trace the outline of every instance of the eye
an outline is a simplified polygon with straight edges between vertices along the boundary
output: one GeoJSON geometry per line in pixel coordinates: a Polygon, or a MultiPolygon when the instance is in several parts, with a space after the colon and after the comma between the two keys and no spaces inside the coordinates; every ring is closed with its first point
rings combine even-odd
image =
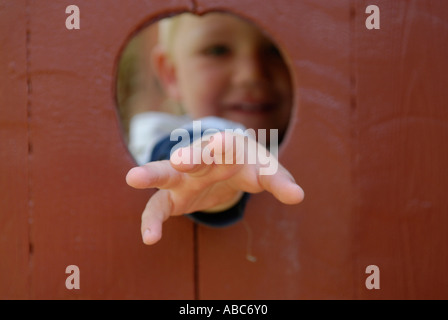
{"type": "Polygon", "coordinates": [[[282,58],[282,55],[278,47],[273,44],[270,44],[265,47],[265,52],[268,56],[282,58]]]}
{"type": "Polygon", "coordinates": [[[213,45],[208,47],[202,51],[203,54],[209,56],[214,56],[219,57],[229,55],[231,52],[230,48],[226,45],[221,45],[217,44],[219,45],[213,45]]]}

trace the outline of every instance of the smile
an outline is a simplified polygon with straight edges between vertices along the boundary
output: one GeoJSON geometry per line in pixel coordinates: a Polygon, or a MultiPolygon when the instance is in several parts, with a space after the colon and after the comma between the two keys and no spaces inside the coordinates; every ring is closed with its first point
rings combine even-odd
{"type": "Polygon", "coordinates": [[[258,103],[240,102],[242,103],[237,103],[231,104],[228,108],[228,110],[247,113],[266,113],[272,111],[275,107],[275,105],[271,103],[258,103]]]}

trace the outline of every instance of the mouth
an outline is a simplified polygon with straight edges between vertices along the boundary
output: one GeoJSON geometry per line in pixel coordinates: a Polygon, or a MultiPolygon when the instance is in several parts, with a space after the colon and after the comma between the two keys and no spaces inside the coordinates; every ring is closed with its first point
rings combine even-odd
{"type": "Polygon", "coordinates": [[[275,109],[275,105],[273,103],[263,102],[236,102],[238,103],[233,103],[228,105],[226,109],[230,111],[247,114],[254,114],[252,115],[260,114],[264,114],[269,113],[275,109]]]}

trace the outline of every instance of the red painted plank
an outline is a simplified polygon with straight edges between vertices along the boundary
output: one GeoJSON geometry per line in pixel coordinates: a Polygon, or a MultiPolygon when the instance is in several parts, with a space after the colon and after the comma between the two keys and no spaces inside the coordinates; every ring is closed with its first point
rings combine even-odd
{"type": "Polygon", "coordinates": [[[1,1],[0,6],[0,128],[0,284],[0,299],[26,299],[28,295],[29,268],[28,251],[28,182],[29,177],[28,166],[27,101],[27,78],[26,41],[27,25],[26,18],[25,1],[1,1]]]}
{"type": "Polygon", "coordinates": [[[280,153],[281,162],[292,172],[298,183],[305,189],[305,201],[297,206],[282,205],[270,195],[265,193],[253,196],[249,202],[244,222],[222,230],[199,227],[199,297],[203,299],[292,299],[315,298],[353,298],[353,261],[351,245],[351,184],[350,165],[351,161],[350,130],[350,1],[234,1],[200,1],[198,5],[199,10],[223,9],[245,17],[254,22],[269,34],[286,50],[295,78],[295,109],[289,134],[280,153]],[[257,258],[255,262],[248,261],[245,256],[248,252],[257,258]]]}
{"type": "Polygon", "coordinates": [[[356,161],[354,169],[354,185],[359,195],[356,204],[357,271],[363,273],[367,265],[374,264],[380,268],[381,290],[367,290],[361,282],[356,286],[358,298],[405,299],[446,299],[448,295],[448,215],[448,201],[445,193],[448,188],[448,150],[446,143],[448,136],[448,92],[446,88],[448,81],[448,22],[448,3],[440,1],[375,1],[381,12],[380,30],[367,30],[364,26],[368,1],[358,1],[357,6],[356,39],[356,72],[357,96],[354,129],[355,135],[356,161]]]}
{"type": "Polygon", "coordinates": [[[448,153],[444,143],[448,137],[447,90],[447,26],[448,6],[439,2],[376,1],[381,10],[381,30],[367,30],[364,26],[366,1],[216,1],[197,1],[197,11],[226,10],[247,18],[265,29],[286,50],[295,78],[295,108],[289,133],[280,151],[280,159],[305,189],[306,200],[298,206],[283,206],[266,193],[251,197],[244,222],[225,229],[198,228],[196,266],[194,232],[191,222],[184,218],[169,219],[161,243],[151,247],[142,246],[139,232],[140,214],[151,191],[135,191],[125,184],[124,177],[133,162],[124,145],[115,108],[114,87],[115,67],[124,42],[145,22],[162,14],[188,8],[194,2],[136,2],[125,5],[103,1],[77,1],[81,11],[81,30],[65,30],[65,8],[70,2],[29,2],[29,24],[26,19],[25,0],[0,4],[1,35],[0,67],[7,72],[0,73],[0,139],[2,146],[0,153],[0,251],[2,258],[0,265],[0,297],[5,298],[111,299],[118,298],[180,299],[198,297],[204,299],[446,298],[448,285],[447,267],[448,259],[448,202],[443,192],[448,189],[448,153]],[[365,268],[373,263],[381,270],[381,290],[367,290],[365,268]],[[72,263],[80,267],[80,290],[67,290],[65,268],[72,263]],[[27,96],[27,67],[31,92],[27,96]]]}
{"type": "Polygon", "coordinates": [[[124,145],[116,109],[114,94],[116,64],[122,48],[129,37],[143,24],[167,11],[188,8],[184,2],[165,4],[154,1],[115,2],[105,1],[76,1],[80,11],[81,22],[79,30],[67,30],[65,26],[67,1],[31,1],[30,70],[33,91],[31,104],[32,178],[33,223],[31,227],[31,240],[33,244],[31,298],[84,299],[188,299],[194,298],[193,243],[193,230],[191,222],[186,219],[174,219],[166,224],[164,240],[156,246],[148,247],[143,245],[140,234],[140,215],[152,191],[136,191],[126,184],[125,175],[134,164],[124,145]],[[66,277],[65,270],[68,265],[77,265],[80,270],[80,290],[68,290],[65,285],[66,277]]]}

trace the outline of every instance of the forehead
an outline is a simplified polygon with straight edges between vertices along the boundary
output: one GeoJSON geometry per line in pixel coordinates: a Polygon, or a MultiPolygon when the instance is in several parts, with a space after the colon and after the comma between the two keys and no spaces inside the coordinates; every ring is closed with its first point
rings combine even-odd
{"type": "Polygon", "coordinates": [[[261,32],[251,23],[233,15],[224,13],[209,13],[202,16],[198,16],[191,14],[186,15],[179,21],[179,25],[177,27],[177,38],[180,39],[187,37],[191,40],[199,40],[205,38],[209,38],[225,36],[229,35],[243,37],[262,37],[261,32]]]}

